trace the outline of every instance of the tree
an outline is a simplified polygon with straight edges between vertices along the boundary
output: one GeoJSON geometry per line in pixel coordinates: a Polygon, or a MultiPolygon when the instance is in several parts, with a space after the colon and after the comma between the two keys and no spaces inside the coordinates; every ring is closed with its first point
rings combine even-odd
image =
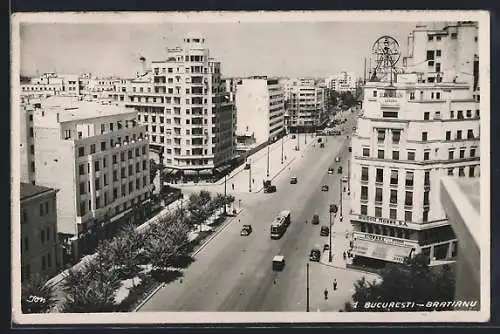
{"type": "Polygon", "coordinates": [[[47,283],[47,277],[36,274],[31,276],[28,280],[22,283],[22,297],[21,304],[23,313],[48,313],[56,305],[57,301],[54,296],[54,290],[53,286],[47,283]]]}
{"type": "Polygon", "coordinates": [[[342,92],[341,95],[342,104],[348,107],[352,107],[355,103],[354,97],[350,91],[346,91],[348,92],[342,92]]]}
{"type": "Polygon", "coordinates": [[[210,192],[209,192],[205,190],[201,190],[199,194],[200,202],[200,203],[202,206],[206,206],[210,201],[211,200],[211,196],[210,192]]]}
{"type": "Polygon", "coordinates": [[[139,256],[144,243],[144,239],[143,235],[136,231],[134,225],[126,225],[122,230],[120,234],[112,240],[106,250],[107,254],[106,258],[116,267],[121,275],[125,277],[129,277],[137,272],[137,266],[139,262],[139,256]]]}
{"type": "MultiPolygon", "coordinates": [[[[409,260],[404,264],[387,264],[381,273],[381,282],[368,282],[364,277],[356,282],[354,286],[355,291],[351,299],[359,305],[363,305],[367,301],[377,301],[381,302],[400,301],[411,301],[415,303],[415,307],[404,309],[398,309],[398,311],[430,311],[426,306],[419,307],[418,304],[425,305],[427,301],[454,301],[454,274],[452,268],[448,265],[433,267],[428,267],[428,257],[420,254],[409,260]]],[[[375,309],[353,308],[353,304],[347,303],[345,309],[347,311],[393,311],[389,308],[383,309],[375,309]]],[[[434,310],[445,310],[450,309],[449,307],[439,307],[434,310]]]]}

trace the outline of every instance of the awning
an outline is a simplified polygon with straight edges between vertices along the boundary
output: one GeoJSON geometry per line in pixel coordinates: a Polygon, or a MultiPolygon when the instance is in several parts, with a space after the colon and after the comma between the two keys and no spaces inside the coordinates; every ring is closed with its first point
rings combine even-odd
{"type": "Polygon", "coordinates": [[[374,258],[378,259],[392,262],[403,263],[405,259],[410,255],[411,249],[412,248],[387,245],[379,243],[361,240],[355,240],[353,246],[352,253],[365,257],[374,258]]]}
{"type": "Polygon", "coordinates": [[[212,170],[210,169],[203,169],[205,170],[200,170],[199,173],[199,175],[212,175],[212,170]]]}
{"type": "Polygon", "coordinates": [[[184,170],[183,173],[185,176],[190,176],[197,175],[197,171],[193,170],[184,170]]]}
{"type": "Polygon", "coordinates": [[[220,173],[230,168],[232,166],[228,164],[224,165],[223,165],[216,168],[215,169],[216,172],[220,173]]]}

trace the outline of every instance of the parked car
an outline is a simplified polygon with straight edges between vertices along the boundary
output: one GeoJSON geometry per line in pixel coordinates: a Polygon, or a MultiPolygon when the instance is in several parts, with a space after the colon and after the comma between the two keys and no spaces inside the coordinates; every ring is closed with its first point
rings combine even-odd
{"type": "Polygon", "coordinates": [[[310,261],[314,261],[319,262],[321,254],[321,252],[318,244],[317,246],[315,246],[311,249],[309,257],[310,261]]]}
{"type": "Polygon", "coordinates": [[[323,251],[328,251],[329,249],[329,244],[324,244],[323,249],[323,251]]]}
{"type": "Polygon", "coordinates": [[[329,186],[328,185],[324,185],[321,187],[321,191],[328,191],[329,190],[329,186]]]}
{"type": "Polygon", "coordinates": [[[334,170],[331,166],[328,170],[328,174],[333,174],[334,172],[334,170]]]}
{"type": "Polygon", "coordinates": [[[348,151],[351,152],[352,152],[352,148],[353,147],[349,146],[348,151]]]}
{"type": "Polygon", "coordinates": [[[324,143],[320,143],[320,148],[324,148],[324,146],[325,148],[324,143]]]}
{"type": "Polygon", "coordinates": [[[322,138],[318,138],[317,142],[318,140],[318,143],[320,143],[322,142],[322,138]]]}
{"type": "Polygon", "coordinates": [[[297,184],[298,180],[297,181],[297,177],[291,177],[290,180],[290,184],[297,184]]]}
{"type": "Polygon", "coordinates": [[[342,166],[339,166],[338,169],[338,174],[342,174],[343,168],[342,170],[342,166]]]}
{"type": "Polygon", "coordinates": [[[284,256],[280,255],[275,255],[272,261],[272,267],[273,271],[282,271],[285,265],[285,261],[284,256]]]}
{"type": "Polygon", "coordinates": [[[340,162],[340,157],[337,156],[335,159],[335,162],[340,162]]]}
{"type": "Polygon", "coordinates": [[[329,227],[325,225],[323,225],[322,227],[321,225],[320,236],[328,236],[330,232],[329,229],[329,227]]]}
{"type": "Polygon", "coordinates": [[[241,236],[248,236],[251,232],[252,234],[252,226],[248,224],[245,225],[244,224],[240,233],[241,236]]]}
{"type": "Polygon", "coordinates": [[[312,220],[312,224],[314,225],[318,225],[319,223],[319,216],[318,214],[314,214],[312,220]]]}
{"type": "Polygon", "coordinates": [[[277,189],[275,185],[271,185],[268,187],[264,188],[264,193],[272,193],[276,192],[277,189]]]}

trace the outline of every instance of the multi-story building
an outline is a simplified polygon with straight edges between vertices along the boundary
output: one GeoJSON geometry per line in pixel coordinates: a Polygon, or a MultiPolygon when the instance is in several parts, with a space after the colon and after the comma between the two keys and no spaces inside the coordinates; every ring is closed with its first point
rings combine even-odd
{"type": "Polygon", "coordinates": [[[289,127],[295,131],[299,128],[299,131],[314,131],[314,128],[322,125],[326,121],[327,102],[326,104],[327,94],[325,87],[316,84],[314,79],[292,79],[284,82],[285,97],[285,101],[288,123],[289,127]]]}
{"type": "MultiPolygon", "coordinates": [[[[136,109],[139,122],[145,125],[150,137],[151,149],[161,154],[166,173],[170,172],[172,180],[186,180],[203,177],[210,178],[228,168],[234,156],[234,107],[230,100],[230,95],[224,91],[219,62],[211,58],[203,36],[195,33],[185,35],[182,47],[168,48],[166,60],[152,61],[150,70],[145,68],[136,78],[125,83],[117,85],[117,99],[121,101],[123,96],[124,105],[136,109]]],[[[140,59],[145,64],[145,58],[140,59]]]]}
{"type": "Polygon", "coordinates": [[[95,77],[93,76],[85,75],[80,78],[81,94],[90,100],[111,100],[115,97],[116,93],[116,88],[118,84],[122,82],[122,79],[111,77],[95,77]]]}
{"type": "Polygon", "coordinates": [[[343,71],[333,76],[329,77],[325,80],[325,84],[328,89],[339,92],[346,92],[350,91],[353,94],[356,90],[357,86],[357,82],[356,77],[354,73],[350,72],[343,71]]]}
{"type": "MultiPolygon", "coordinates": [[[[420,79],[424,73],[418,73],[398,76],[398,81],[392,85],[388,82],[367,82],[364,88],[363,114],[359,119],[356,134],[352,137],[351,183],[351,223],[353,227],[354,246],[353,252],[358,261],[378,259],[383,261],[400,262],[412,254],[421,253],[428,255],[431,260],[448,260],[456,258],[457,240],[440,200],[440,179],[444,176],[479,177],[479,152],[480,146],[479,105],[472,87],[476,79],[462,81],[444,72],[439,82],[424,82],[420,79]]],[[[442,57],[448,57],[442,49],[442,57]]]]}
{"type": "Polygon", "coordinates": [[[21,82],[21,94],[25,96],[46,96],[61,95],[78,96],[80,93],[80,88],[78,76],[69,74],[63,75],[54,73],[45,73],[38,77],[32,78],[25,82],[21,82]]]}
{"type": "Polygon", "coordinates": [[[21,246],[21,277],[22,281],[27,280],[33,275],[37,274],[49,277],[57,273],[62,264],[61,257],[61,251],[58,240],[57,229],[57,217],[56,190],[51,188],[35,185],[28,183],[20,183],[20,222],[21,226],[20,230],[21,246]]]}
{"type": "Polygon", "coordinates": [[[58,189],[59,195],[57,200],[58,218],[58,231],[65,239],[64,246],[72,248],[66,251],[71,253],[74,259],[91,250],[97,240],[97,230],[100,237],[112,236],[124,221],[130,222],[142,217],[146,213],[151,190],[149,168],[149,144],[144,126],[138,125],[136,120],[137,112],[115,105],[105,105],[94,102],[81,101],[77,98],[67,97],[51,97],[42,102],[41,108],[34,110],[35,176],[37,184],[58,189]]]}
{"type": "Polygon", "coordinates": [[[34,157],[35,149],[34,136],[33,119],[34,105],[27,101],[21,103],[20,114],[20,157],[21,161],[20,166],[20,171],[21,181],[27,183],[35,184],[35,161],[34,157]]]}
{"type": "Polygon", "coordinates": [[[238,144],[242,142],[256,146],[277,140],[280,136],[284,135],[284,95],[282,86],[276,78],[268,78],[265,76],[255,76],[253,77],[245,78],[238,81],[236,91],[236,108],[237,116],[236,135],[238,139],[238,144]],[[247,139],[251,137],[251,142],[247,139]]]}

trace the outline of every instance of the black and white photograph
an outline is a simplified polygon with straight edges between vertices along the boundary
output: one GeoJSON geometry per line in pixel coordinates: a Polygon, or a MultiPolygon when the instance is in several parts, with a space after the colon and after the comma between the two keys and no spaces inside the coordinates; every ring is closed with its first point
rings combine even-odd
{"type": "Polygon", "coordinates": [[[28,13],[12,15],[11,115],[12,299],[12,321],[21,324],[295,323],[432,322],[484,322],[490,318],[490,149],[489,144],[490,88],[489,13],[481,11],[326,11],[322,12],[272,12],[28,13]]]}

